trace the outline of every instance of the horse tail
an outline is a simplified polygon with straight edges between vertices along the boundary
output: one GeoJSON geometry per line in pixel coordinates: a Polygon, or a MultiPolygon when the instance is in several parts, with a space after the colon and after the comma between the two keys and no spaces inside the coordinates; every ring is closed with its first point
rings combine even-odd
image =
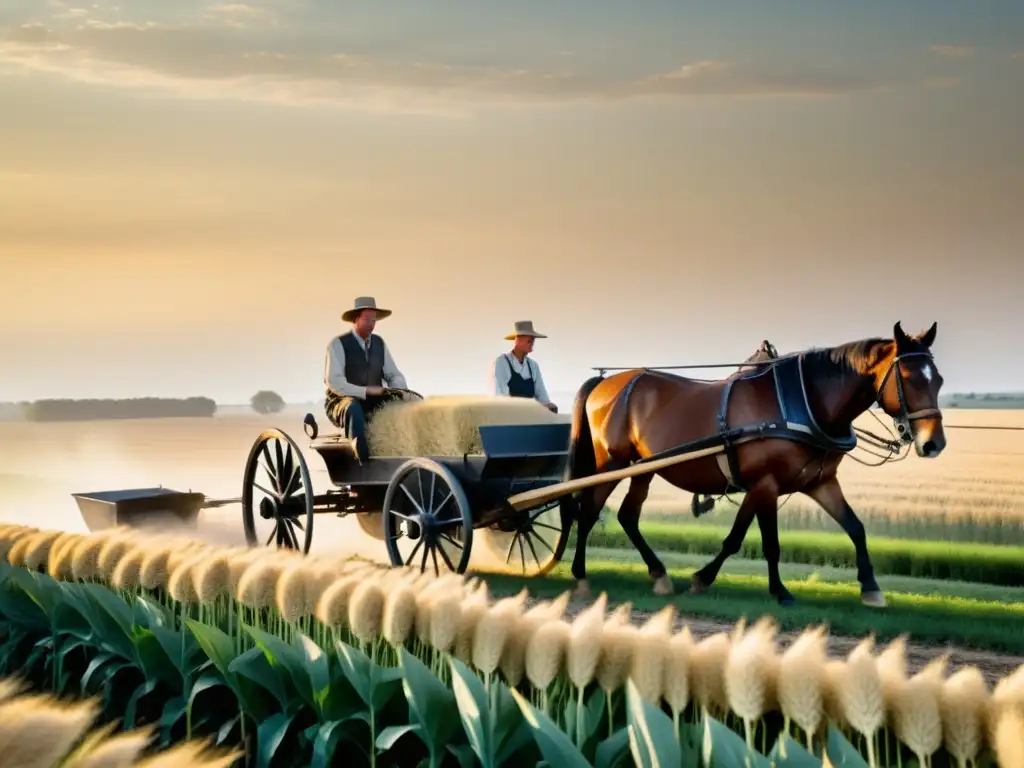
{"type": "MultiPolygon", "coordinates": [[[[568,481],[593,475],[597,469],[591,429],[586,412],[586,403],[591,393],[604,379],[600,376],[595,376],[583,383],[576,395],[573,407],[570,438],[563,481],[568,481]]],[[[563,519],[571,522],[576,519],[579,503],[575,494],[561,498],[560,507],[563,519]]]]}

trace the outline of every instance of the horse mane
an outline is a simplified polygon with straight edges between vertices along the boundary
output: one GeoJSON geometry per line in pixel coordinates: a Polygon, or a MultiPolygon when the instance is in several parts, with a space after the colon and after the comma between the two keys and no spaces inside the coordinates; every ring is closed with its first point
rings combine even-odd
{"type": "Polygon", "coordinates": [[[880,363],[879,346],[892,346],[893,340],[880,337],[871,337],[830,347],[806,349],[803,353],[804,369],[811,377],[829,379],[842,379],[852,374],[858,376],[868,375],[880,363]]]}

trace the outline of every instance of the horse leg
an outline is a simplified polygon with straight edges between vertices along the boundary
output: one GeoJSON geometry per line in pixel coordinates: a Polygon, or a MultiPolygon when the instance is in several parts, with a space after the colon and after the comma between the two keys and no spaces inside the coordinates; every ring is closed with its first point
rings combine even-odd
{"type": "Polygon", "coordinates": [[[770,476],[766,476],[753,486],[747,493],[736,514],[732,528],[724,540],[719,554],[703,567],[694,573],[691,579],[691,593],[701,593],[712,585],[725,561],[731,556],[739,552],[745,536],[759,509],[768,503],[777,504],[778,490],[777,482],[770,476]]]}
{"type": "MultiPolygon", "coordinates": [[[[587,538],[599,519],[599,515],[609,496],[616,486],[618,482],[613,482],[582,491],[580,497],[577,514],[577,538],[571,571],[577,582],[573,597],[587,599],[590,595],[590,590],[586,575],[586,550],[587,538]]],[[[616,467],[609,466],[604,468],[599,468],[598,471],[610,471],[616,467]]]]}
{"type": "Polygon", "coordinates": [[[654,552],[639,531],[639,519],[643,504],[647,498],[653,474],[633,476],[630,482],[630,486],[622,502],[617,516],[618,522],[640,554],[648,568],[649,574],[654,581],[654,594],[665,596],[673,594],[674,588],[663,563],[654,552]]]}
{"type": "Polygon", "coordinates": [[[884,607],[886,603],[885,598],[875,578],[866,543],[866,533],[863,525],[847,501],[837,479],[832,478],[803,492],[818,503],[841,527],[848,535],[854,545],[857,570],[857,578],[861,586],[861,599],[864,604],[874,607],[884,607]]]}
{"type": "Polygon", "coordinates": [[[795,599],[782,582],[779,571],[780,551],[778,523],[777,494],[770,505],[766,497],[763,505],[759,506],[756,517],[762,540],[762,551],[768,567],[769,583],[769,593],[776,598],[780,605],[788,606],[794,603],[795,599]]]}

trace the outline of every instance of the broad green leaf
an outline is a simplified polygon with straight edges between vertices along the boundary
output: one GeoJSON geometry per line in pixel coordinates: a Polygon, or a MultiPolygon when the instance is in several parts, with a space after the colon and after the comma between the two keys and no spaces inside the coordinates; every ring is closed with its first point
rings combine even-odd
{"type": "Polygon", "coordinates": [[[235,658],[235,650],[234,643],[231,638],[218,628],[198,622],[192,619],[185,619],[185,624],[201,647],[203,651],[221,674],[225,681],[230,682],[232,676],[229,669],[231,661],[235,658]]]}
{"type": "Polygon", "coordinates": [[[370,716],[361,712],[341,720],[336,720],[316,726],[316,735],[313,739],[313,753],[309,768],[329,768],[335,764],[334,755],[339,741],[346,741],[365,755],[366,751],[360,742],[352,738],[358,723],[364,723],[369,729],[370,721],[370,716]]]}
{"type": "Polygon", "coordinates": [[[223,678],[215,672],[211,672],[199,678],[189,690],[187,702],[187,711],[190,711],[194,706],[196,699],[205,691],[225,685],[223,678]]]}
{"type": "Polygon", "coordinates": [[[86,583],[82,585],[86,598],[95,606],[95,610],[88,616],[104,647],[130,661],[135,661],[135,649],[132,640],[132,610],[126,603],[107,588],[95,583],[86,583]]]}
{"type": "Polygon", "coordinates": [[[123,726],[126,730],[134,728],[137,715],[137,711],[140,701],[148,695],[157,690],[159,683],[157,679],[147,679],[134,691],[126,706],[123,721],[123,726]]]}
{"type": "Polygon", "coordinates": [[[176,724],[186,715],[188,703],[183,696],[178,696],[168,699],[163,708],[159,724],[161,731],[161,744],[165,746],[170,743],[170,739],[171,733],[176,724]]]}
{"type": "Polygon", "coordinates": [[[0,612],[11,620],[16,625],[37,633],[44,633],[51,631],[51,622],[44,610],[32,599],[18,583],[13,578],[0,585],[0,612]]]}
{"type": "Polygon", "coordinates": [[[368,714],[369,710],[338,664],[331,665],[329,686],[322,698],[320,718],[322,722],[343,721],[359,713],[368,714]]]}
{"type": "Polygon", "coordinates": [[[62,635],[67,634],[82,640],[93,640],[93,629],[86,616],[81,613],[75,603],[67,598],[66,592],[61,588],[61,599],[55,604],[52,617],[54,634],[62,635]]]}
{"type": "Polygon", "coordinates": [[[417,658],[411,654],[404,647],[399,649],[400,667],[403,673],[403,688],[412,713],[423,727],[419,734],[429,749],[432,758],[437,759],[448,742],[458,729],[458,710],[454,694],[417,658]]]}
{"type": "Polygon", "coordinates": [[[713,717],[705,716],[704,759],[709,768],[770,768],[770,763],[765,755],[749,750],[745,740],[734,731],[713,717]]]}
{"type": "Polygon", "coordinates": [[[497,766],[504,766],[520,749],[534,741],[531,727],[524,718],[516,701],[511,695],[508,687],[501,683],[492,684],[491,713],[493,740],[497,747],[496,762],[497,766]]]}
{"type": "Polygon", "coordinates": [[[476,768],[477,764],[477,759],[474,751],[469,745],[463,744],[448,744],[447,751],[451,753],[457,760],[460,768],[476,768]]]}
{"type": "Polygon", "coordinates": [[[232,676],[238,675],[247,678],[271,694],[278,703],[282,712],[293,715],[301,705],[301,701],[292,695],[292,690],[286,683],[288,675],[287,671],[272,666],[263,649],[257,647],[248,650],[233,660],[229,665],[229,670],[232,676]]]}
{"type": "Polygon", "coordinates": [[[191,631],[184,629],[180,630],[162,626],[152,626],[150,629],[179,674],[183,682],[183,688],[199,675],[199,667],[204,663],[209,663],[209,657],[204,654],[202,648],[191,631]]]}
{"type": "Polygon", "coordinates": [[[768,756],[770,763],[775,768],[821,768],[822,760],[809,752],[797,742],[785,734],[780,734],[768,756]]]}
{"type": "Polygon", "coordinates": [[[704,728],[700,723],[693,723],[681,722],[678,733],[683,765],[687,766],[691,765],[696,766],[701,763],[704,728]]]}
{"type": "Polygon", "coordinates": [[[125,663],[115,653],[100,653],[91,661],[83,674],[80,683],[81,692],[84,696],[89,696],[98,691],[105,677],[105,670],[125,663]],[[97,679],[101,682],[93,689],[97,679]]]}
{"type": "Polygon", "coordinates": [[[319,716],[323,719],[323,710],[331,685],[331,670],[330,659],[320,646],[303,633],[297,631],[295,642],[301,665],[305,669],[319,716]]]}
{"type": "Polygon", "coordinates": [[[404,736],[411,733],[416,734],[422,737],[422,728],[420,724],[407,724],[405,725],[394,725],[388,726],[381,730],[375,741],[375,747],[380,751],[385,752],[393,747],[404,736]]]}
{"type": "Polygon", "coordinates": [[[828,728],[826,751],[830,763],[837,768],[867,768],[868,763],[852,744],[846,739],[840,731],[830,724],[828,728]]]}
{"type": "Polygon", "coordinates": [[[511,689],[510,693],[519,707],[523,717],[531,729],[534,738],[545,760],[560,768],[593,768],[565,733],[543,713],[536,710],[516,689],[511,689]]]}
{"type": "Polygon", "coordinates": [[[596,688],[591,694],[589,699],[585,701],[583,709],[579,709],[577,699],[573,697],[567,700],[564,711],[565,732],[575,738],[577,731],[577,719],[578,713],[582,712],[583,720],[583,739],[582,752],[589,758],[593,753],[594,748],[593,739],[599,726],[607,723],[605,706],[606,702],[606,696],[603,690],[596,688]]]}
{"type": "Polygon", "coordinates": [[[487,693],[482,682],[461,660],[450,656],[449,661],[454,695],[464,730],[468,738],[469,744],[483,768],[496,768],[493,717],[490,711],[487,693]]]}
{"type": "Polygon", "coordinates": [[[183,689],[183,681],[174,663],[167,653],[164,647],[159,641],[153,631],[138,626],[134,628],[133,641],[135,648],[135,659],[147,677],[161,681],[173,688],[175,693],[181,693],[183,689]]]}
{"type": "Polygon", "coordinates": [[[291,683],[297,693],[306,704],[315,710],[318,710],[318,704],[314,694],[313,687],[309,674],[305,668],[301,650],[290,645],[279,637],[249,625],[242,625],[246,632],[252,636],[258,647],[262,649],[268,661],[272,667],[279,667],[290,677],[291,683]]]}
{"type": "MultiPolygon", "coordinates": [[[[630,754],[630,745],[628,728],[621,728],[612,735],[597,745],[594,764],[595,768],[617,768],[630,754]]],[[[681,765],[690,765],[690,763],[681,763],[681,765]]]]}
{"type": "Polygon", "coordinates": [[[377,713],[401,689],[402,671],[399,667],[383,667],[373,663],[362,651],[337,640],[338,659],[341,671],[368,707],[377,713]]]}
{"type": "Polygon", "coordinates": [[[269,768],[278,750],[284,741],[293,722],[295,716],[277,713],[258,725],[257,738],[257,768],[269,768]]]}
{"type": "Polygon", "coordinates": [[[626,691],[627,715],[627,728],[630,751],[638,766],[646,768],[674,767],[681,765],[681,752],[676,736],[673,722],[664,712],[644,701],[632,680],[627,678],[626,691]]]}
{"type": "Polygon", "coordinates": [[[52,624],[57,606],[62,602],[62,596],[60,588],[48,575],[35,573],[19,568],[12,575],[14,581],[25,593],[49,618],[52,624]]]}
{"type": "Polygon", "coordinates": [[[236,727],[239,727],[241,719],[243,715],[239,713],[221,725],[217,732],[217,735],[214,743],[218,746],[223,746],[228,743],[229,739],[232,739],[232,735],[236,727]]]}
{"type": "Polygon", "coordinates": [[[171,614],[164,606],[152,601],[144,595],[136,595],[132,608],[134,625],[148,629],[159,626],[173,627],[174,623],[171,614]]]}
{"type": "MultiPolygon", "coordinates": [[[[368,726],[369,718],[363,712],[350,717],[321,724],[316,727],[316,735],[313,741],[312,758],[310,768],[328,768],[335,764],[334,755],[338,742],[351,738],[356,723],[363,722],[368,726]]],[[[352,742],[359,748],[364,751],[362,745],[352,742]]]]}

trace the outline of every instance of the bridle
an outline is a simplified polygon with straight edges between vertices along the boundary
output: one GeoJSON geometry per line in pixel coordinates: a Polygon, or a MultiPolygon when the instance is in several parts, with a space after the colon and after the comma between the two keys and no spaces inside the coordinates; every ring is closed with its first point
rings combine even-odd
{"type": "Polygon", "coordinates": [[[939,408],[928,408],[910,412],[908,408],[904,391],[902,371],[900,364],[902,360],[911,357],[926,357],[933,361],[932,352],[924,351],[914,351],[896,355],[887,368],[876,391],[876,403],[885,411],[883,400],[884,393],[888,378],[896,370],[896,388],[899,407],[899,415],[892,417],[899,437],[902,442],[908,444],[914,440],[912,422],[920,419],[929,418],[942,419],[942,414],[939,408]]]}

